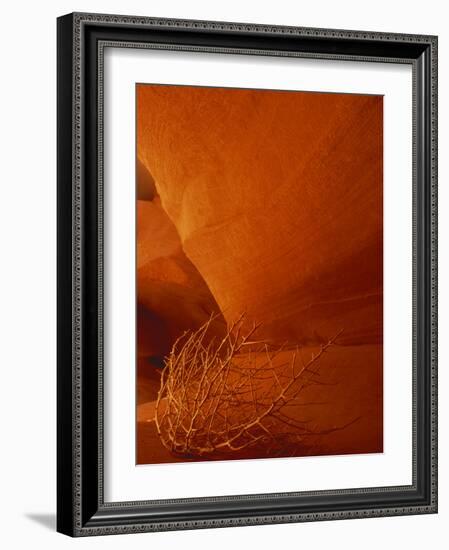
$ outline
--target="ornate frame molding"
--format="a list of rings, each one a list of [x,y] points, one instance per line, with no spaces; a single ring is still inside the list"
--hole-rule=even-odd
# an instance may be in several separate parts
[[[437,38],[433,36],[276,26],[77,13],[62,17],[58,22],[58,269],[58,531],[77,536],[278,523],[429,513],[437,512]],[[103,359],[102,325],[103,321],[103,222],[103,110],[103,54],[105,46],[215,52],[230,54],[293,56],[413,64],[414,142],[413,167],[414,206],[413,303],[414,441],[413,484],[409,487],[392,487],[298,493],[256,495],[259,500],[314,497],[327,498],[330,504],[337,497],[367,497],[381,492],[392,495],[392,502],[348,507],[334,511],[306,510],[288,513],[240,513],[239,505],[254,500],[254,495],[232,497],[113,503],[103,501],[102,461],[103,445],[102,371]],[[177,44],[173,34],[180,30],[187,33],[201,33],[207,40],[212,34],[218,42],[221,36],[240,38],[257,37],[302,39],[305,44],[338,42],[344,50],[346,40],[358,48],[359,53],[342,53],[262,47],[222,46]],[[95,294],[98,329],[95,358],[90,347],[88,361],[96,361],[96,376],[86,375],[85,327],[91,320],[85,317],[86,300],[92,300]],[[204,505],[225,501],[236,504],[234,517],[188,517],[188,507],[194,503]],[[96,221],[86,215],[87,186],[86,155],[92,155],[96,180]],[[144,42],[121,39],[120,32],[137,28],[143,31],[158,30],[171,36],[170,41]],[[87,406],[97,412],[95,474],[92,465],[86,466],[86,451],[91,451],[95,434],[86,432],[82,417]],[[86,94],[95,87],[97,120],[92,121],[97,137],[86,145],[88,131],[85,115]],[[417,384],[423,383],[417,372],[417,364],[424,359],[427,403],[426,426],[417,412],[418,401]],[[176,514],[156,520],[150,509],[157,504],[184,506],[183,519],[176,519]],[[418,458],[418,430],[426,433],[419,445],[425,445],[429,487],[422,487],[422,460]],[[114,38],[97,39],[94,52],[86,37],[88,29],[106,29]],[[86,250],[85,233],[96,235],[96,271],[92,274],[92,258]],[[400,45],[401,55],[384,55],[392,44]],[[407,494],[422,494],[411,504],[401,504]],[[418,311],[425,312],[427,321],[421,326]],[[95,488],[87,490],[85,479],[96,482]],[[72,129],[70,140],[66,132],[69,121]]]

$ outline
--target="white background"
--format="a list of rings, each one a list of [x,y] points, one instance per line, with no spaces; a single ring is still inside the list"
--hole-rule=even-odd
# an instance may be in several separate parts
[[[440,281],[449,280],[449,263],[447,241],[449,222],[445,210],[449,208],[447,151],[449,146],[448,105],[444,98],[449,97],[449,34],[444,1],[423,4],[422,0],[394,3],[389,0],[368,4],[358,1],[317,1],[312,3],[227,0],[222,2],[198,1],[109,1],[69,2],[63,0],[52,4],[25,2],[3,5],[1,42],[2,62],[2,84],[0,88],[1,173],[0,228],[2,257],[1,278],[1,326],[2,374],[0,412],[2,426],[1,465],[0,469],[2,544],[5,548],[37,547],[62,549],[76,545],[86,548],[178,548],[189,549],[243,547],[272,548],[281,544],[298,547],[358,549],[401,546],[405,549],[417,549],[429,545],[440,548],[447,537],[449,514],[448,450],[449,432],[447,428],[449,379],[446,367],[449,357],[445,343],[449,326],[447,284],[440,287],[440,515],[241,528],[73,540],[54,533],[55,488],[55,335],[56,329],[55,304],[55,162],[56,87],[55,82],[56,39],[55,17],[74,10],[296,25],[440,34],[440,183]]]
[[[105,113],[105,184],[105,350],[104,357],[105,401],[105,501],[122,501],[314,490],[411,484],[412,446],[411,440],[412,290],[412,171],[412,71],[410,65],[245,56],[229,56],[183,52],[107,48],[105,55]],[[135,82],[152,82],[252,88],[269,88],[378,94],[383,95],[384,185],[384,452],[361,455],[314,457],[135,466],[135,371],[135,278],[135,185],[122,185],[135,179]]]

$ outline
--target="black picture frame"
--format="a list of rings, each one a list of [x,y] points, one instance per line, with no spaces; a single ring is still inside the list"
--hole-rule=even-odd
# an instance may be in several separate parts
[[[58,190],[58,261],[57,298],[58,302],[57,463],[57,531],[72,536],[79,536],[352,518],[437,512],[437,37],[432,36],[258,25],[75,13],[58,18],[57,94]],[[103,453],[102,268],[102,134],[102,44],[112,42],[128,46],[132,43],[161,45],[165,48],[214,50],[225,49],[226,54],[285,55],[412,64],[413,71],[413,266],[413,357],[413,484],[406,486],[274,494],[153,501],[131,502],[105,503],[103,496]]]

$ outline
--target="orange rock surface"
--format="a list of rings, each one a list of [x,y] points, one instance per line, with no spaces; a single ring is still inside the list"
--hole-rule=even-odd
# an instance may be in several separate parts
[[[169,353],[174,342],[183,332],[200,326],[207,321],[211,313],[219,313],[219,307],[204,281],[193,264],[185,255],[177,231],[161,206],[157,196],[150,201],[137,201],[137,268],[138,306],[138,357],[163,357]],[[216,334],[220,333],[225,323],[218,319],[214,324]]]
[[[162,205],[179,234],[184,252],[198,270],[229,322],[245,310],[249,318],[263,321],[267,337],[298,342],[314,342],[343,329],[345,343],[379,342],[381,338],[382,308],[382,98],[378,96],[238,90],[168,86],[139,86],[138,91],[138,157],[153,175]]]

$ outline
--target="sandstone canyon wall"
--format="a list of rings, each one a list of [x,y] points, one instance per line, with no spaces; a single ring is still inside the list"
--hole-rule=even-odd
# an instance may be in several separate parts
[[[143,200],[138,202],[138,292],[140,305],[155,319],[162,319],[165,329],[146,347],[155,347],[154,354],[165,353],[181,330],[195,327],[217,308],[228,322],[245,312],[248,320],[262,322],[261,336],[275,342],[311,345],[325,341],[343,329],[339,343],[347,346],[382,342],[383,265],[382,260],[382,125],[383,102],[380,96],[187,87],[139,85],[137,95],[138,161]]]

